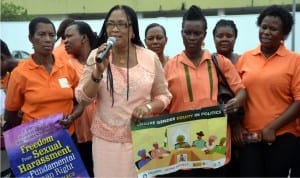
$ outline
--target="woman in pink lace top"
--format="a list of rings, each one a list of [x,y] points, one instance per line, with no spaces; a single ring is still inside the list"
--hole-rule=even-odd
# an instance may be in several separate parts
[[[158,114],[164,110],[170,102],[172,97],[167,87],[167,83],[164,77],[164,72],[157,55],[153,52],[144,48],[139,36],[138,22],[135,11],[130,7],[123,5],[115,5],[108,13],[104,21],[99,37],[98,48],[92,51],[89,57],[82,77],[76,91],[76,97],[79,102],[89,103],[95,100],[97,101],[96,112],[91,128],[93,135],[93,151],[94,171],[95,177],[135,177],[137,176],[134,164],[133,155],[133,149],[130,128],[130,121],[137,122],[154,114]],[[108,37],[115,37],[116,41],[106,58],[100,63],[95,62],[97,56],[107,48],[107,42]]]

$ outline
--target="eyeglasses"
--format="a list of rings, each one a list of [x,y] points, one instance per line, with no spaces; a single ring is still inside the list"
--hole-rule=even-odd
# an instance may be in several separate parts
[[[110,22],[106,22],[106,28],[109,29],[114,29],[112,28],[117,27],[120,31],[120,29],[124,29],[129,28],[127,27],[131,25],[131,23],[124,22],[114,23]]]

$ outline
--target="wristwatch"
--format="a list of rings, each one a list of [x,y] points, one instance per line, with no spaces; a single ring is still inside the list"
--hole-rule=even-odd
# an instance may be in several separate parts
[[[93,82],[98,83],[102,80],[103,76],[103,75],[102,73],[99,79],[94,76],[92,71],[91,75],[91,78]]]

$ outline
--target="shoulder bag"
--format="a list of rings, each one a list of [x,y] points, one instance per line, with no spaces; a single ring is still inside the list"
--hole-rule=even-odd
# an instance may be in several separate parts
[[[227,81],[218,64],[218,62],[217,58],[215,54],[212,55],[212,60],[215,66],[218,78],[218,95],[217,100],[218,98],[218,102],[223,108],[223,105],[227,103],[229,100],[235,96],[234,92],[231,89]],[[240,108],[236,111],[238,112],[228,113],[228,121],[230,122],[238,120],[241,120],[244,116],[244,111],[242,107],[238,107]]]

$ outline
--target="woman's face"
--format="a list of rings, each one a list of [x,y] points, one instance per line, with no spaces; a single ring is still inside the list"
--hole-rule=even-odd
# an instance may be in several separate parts
[[[83,46],[82,43],[83,45],[84,40],[88,40],[87,39],[86,35],[84,35],[80,34],[79,29],[78,31],[78,26],[74,24],[74,25],[69,26],[65,31],[65,39],[64,44],[65,42],[65,47],[66,51],[70,54],[77,55],[81,50]]]
[[[205,27],[203,21],[196,20],[198,21],[187,20],[184,24],[181,32],[186,53],[194,54],[195,53],[199,53],[200,49],[201,51],[201,46],[204,39],[206,35]]]
[[[106,30],[108,37],[112,37],[110,36],[116,37],[116,42],[115,46],[127,46],[128,44],[128,40],[130,40],[132,39],[134,35],[132,31],[133,31],[131,25],[131,21],[128,20],[127,16],[123,10],[121,9],[117,9],[111,13],[105,25],[106,25]]]
[[[167,42],[167,40],[166,36],[165,36],[162,28],[158,26],[154,27],[153,27],[148,30],[145,39],[145,43],[148,49],[152,50],[153,51],[158,54],[163,54],[164,49]]]
[[[31,42],[33,45],[35,53],[39,53],[45,55],[52,55],[52,53],[56,39],[56,34],[52,24],[41,23],[37,23],[35,30],[36,29],[34,34],[32,35],[34,36],[29,36],[29,38]]]
[[[213,139],[209,139],[208,141],[211,146],[213,144],[215,140]]]
[[[6,72],[8,72],[12,71],[15,66],[17,65],[17,61],[13,59],[13,58],[6,55],[2,53],[1,54],[1,78],[5,76],[6,74]]]
[[[228,54],[232,52],[233,51],[236,38],[236,35],[233,28],[229,26],[219,26],[221,27],[217,27],[215,32],[214,39],[216,49],[219,54]]]
[[[198,135],[197,136],[197,137],[200,141],[202,138],[202,136]]]
[[[273,50],[278,48],[280,45],[282,40],[284,40],[283,25],[281,19],[278,17],[270,16],[266,16],[262,21],[259,28],[259,38],[261,45],[262,50],[265,49]]]

